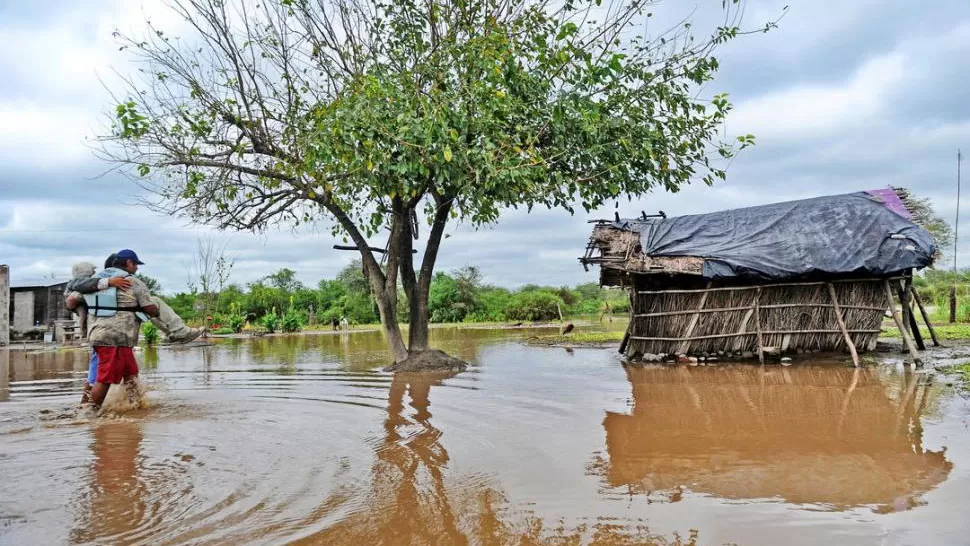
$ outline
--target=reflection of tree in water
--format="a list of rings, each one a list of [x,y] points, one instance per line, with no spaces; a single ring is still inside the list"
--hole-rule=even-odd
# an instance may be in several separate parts
[[[553,528],[529,512],[517,512],[509,507],[503,494],[482,481],[470,478],[446,484],[445,471],[449,462],[449,454],[441,442],[443,434],[431,421],[429,394],[432,386],[440,385],[449,375],[415,374],[397,374],[390,388],[384,440],[377,450],[377,459],[372,469],[372,485],[365,504],[366,509],[296,543],[357,546],[368,545],[436,545],[531,546],[589,544],[593,546],[649,545],[692,546],[698,542],[694,532],[683,538],[676,535],[670,540],[650,534],[646,526],[632,527],[614,522],[568,527],[560,521]],[[324,514],[318,513],[309,517],[305,523],[321,518]],[[329,510],[333,504],[326,503],[320,508]],[[414,412],[407,416],[409,406]]]
[[[143,351],[140,366],[143,366],[147,370],[153,370],[158,368],[159,356],[157,347],[151,346],[146,346]]]
[[[306,350],[306,336],[300,335],[288,335],[286,336],[274,336],[255,339],[251,342],[250,353],[254,361],[261,364],[271,364],[285,368],[294,366]]]
[[[596,461],[592,467],[613,487],[625,487],[638,494],[658,494],[677,501],[683,483],[691,490],[728,498],[782,498],[789,502],[821,504],[839,508],[870,505],[881,511],[906,510],[919,502],[919,495],[941,483],[953,468],[943,452],[923,449],[921,418],[933,395],[928,376],[905,373],[895,398],[877,370],[822,367],[769,368],[736,366],[728,367],[627,367],[634,403],[631,415],[608,412],[604,422],[609,460]]]

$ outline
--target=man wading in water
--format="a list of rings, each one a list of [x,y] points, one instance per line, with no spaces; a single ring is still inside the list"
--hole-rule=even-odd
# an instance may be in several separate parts
[[[91,392],[92,411],[96,413],[105,399],[110,385],[124,382],[129,402],[136,403],[140,396],[137,384],[138,367],[132,348],[137,344],[141,323],[159,314],[159,308],[153,301],[146,286],[134,276],[141,262],[132,250],[125,249],[117,253],[111,267],[105,269],[96,276],[100,279],[123,277],[132,284],[127,288],[110,288],[85,296],[89,323],[88,338],[98,359],[96,381]]]
[[[87,262],[79,262],[72,267],[72,279],[67,285],[65,291],[66,307],[77,314],[80,328],[87,334],[88,309],[84,298],[86,294],[92,294],[112,288],[129,289],[132,283],[128,272],[120,269],[116,271],[119,275],[109,277],[95,276],[95,266]],[[151,322],[168,336],[169,340],[178,343],[187,343],[193,341],[205,332],[205,328],[190,328],[184,322],[165,301],[155,296],[151,296],[151,303],[158,307],[159,315],[151,318]],[[90,404],[91,389],[96,382],[98,366],[97,353],[92,349],[88,377],[85,382],[81,402],[82,408]],[[111,268],[117,258],[117,254],[112,254],[105,260],[105,269]]]

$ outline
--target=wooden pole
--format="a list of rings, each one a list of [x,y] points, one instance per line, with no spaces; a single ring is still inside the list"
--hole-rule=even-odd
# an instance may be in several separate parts
[[[919,366],[923,364],[919,357],[910,335],[904,326],[901,318],[894,301],[891,287],[888,278],[884,282],[884,289],[888,304],[895,323],[903,339],[905,348],[907,349],[915,364]]]
[[[754,312],[754,308],[749,308],[745,314],[742,320],[740,328],[738,332],[738,337],[734,347],[735,351],[743,349],[744,337],[740,337],[746,335],[747,330],[747,326]]]
[[[748,286],[742,286],[720,287],[700,289],[681,289],[659,290],[637,290],[636,293],[643,295],[658,295],[681,294],[710,292],[759,290],[763,288],[790,287],[798,287],[821,286],[827,282],[789,282],[787,283],[778,283]],[[884,280],[895,280],[902,277],[893,277],[888,279],[882,278],[837,279],[830,281],[834,284],[847,283],[880,282]],[[631,273],[638,274],[642,274],[642,271],[631,271]]]
[[[687,339],[691,337],[699,319],[701,312],[704,308],[707,299],[710,293],[708,290],[702,293],[700,301],[683,337]],[[679,347],[678,352],[682,354],[686,354],[690,348],[692,341],[688,340],[681,343]],[[707,288],[711,289],[711,282],[707,282]]]
[[[911,300],[909,296],[909,290],[905,288],[904,289],[907,295],[906,300],[906,304],[910,311],[909,314],[909,322],[911,333],[918,349],[921,351],[927,349],[915,315],[915,310],[913,310]]]
[[[838,325],[842,333],[845,342],[850,352],[854,366],[859,368],[859,357],[855,346],[848,331],[839,305],[834,287],[830,282],[827,285],[829,293],[835,313]]]
[[[904,321],[908,328],[919,350],[925,350],[926,346],[923,340],[922,334],[917,323],[910,298],[912,284],[903,280],[900,283],[897,293],[904,310],[903,313]]]
[[[625,351],[631,336],[629,326],[624,335],[619,348],[618,352],[621,354],[625,354]],[[632,325],[632,320],[631,323]]]
[[[681,337],[663,337],[641,336],[631,336],[629,339],[647,341],[692,341],[714,339],[720,339],[742,337],[752,335],[749,333],[735,333],[730,333],[693,336],[689,338]],[[762,330],[762,335],[782,335],[815,334],[842,334],[842,329],[805,329],[803,330]],[[882,329],[852,329],[847,331],[851,334],[873,334],[880,333]]]
[[[760,306],[761,287],[759,286],[757,289],[755,294],[754,305],[756,328],[757,340],[757,351],[759,363],[764,364],[763,340],[761,323]]]
[[[949,323],[956,323],[957,307],[957,302],[956,285],[950,287],[949,302]]]
[[[905,280],[901,281],[897,290],[897,294],[901,307],[903,324],[912,336],[911,320],[912,310],[909,305],[908,295],[905,290],[906,284]]]
[[[919,309],[922,317],[930,333],[931,338],[935,346],[941,346],[938,339],[928,313],[925,308],[916,290],[910,285],[911,294]]]

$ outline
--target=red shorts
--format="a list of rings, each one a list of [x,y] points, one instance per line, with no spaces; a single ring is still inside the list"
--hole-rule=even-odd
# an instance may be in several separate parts
[[[121,383],[124,378],[130,376],[137,376],[139,371],[132,347],[95,346],[98,360],[97,383],[116,384]]]

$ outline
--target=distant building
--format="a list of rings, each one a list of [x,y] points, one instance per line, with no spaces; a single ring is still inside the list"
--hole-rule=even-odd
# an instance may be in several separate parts
[[[43,332],[53,329],[56,321],[69,321],[73,319],[72,314],[66,307],[63,295],[67,282],[60,282],[49,284],[11,286],[9,290],[9,305],[10,337],[14,339],[42,337]]]

